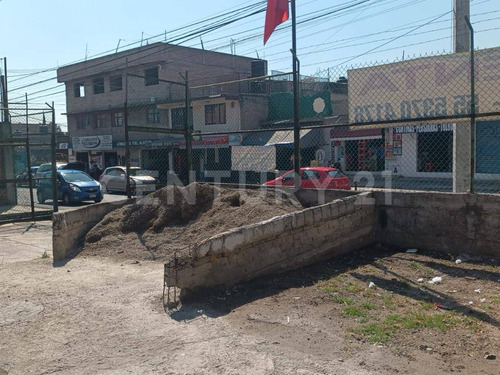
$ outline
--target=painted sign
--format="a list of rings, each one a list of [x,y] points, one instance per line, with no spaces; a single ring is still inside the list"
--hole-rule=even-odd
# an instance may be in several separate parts
[[[463,53],[421,58],[395,63],[348,71],[349,93],[349,119],[354,123],[415,119],[466,115],[470,113],[472,99],[470,93],[470,57],[468,53]],[[476,113],[496,112],[500,110],[500,97],[498,89],[500,82],[500,47],[475,52],[475,93]]]
[[[100,135],[96,136],[74,137],[72,138],[72,142],[73,150],[77,151],[94,150],[112,150],[112,135]]]
[[[394,133],[398,134],[415,133],[441,132],[446,131],[453,131],[453,124],[428,124],[424,125],[407,125],[394,127]]]

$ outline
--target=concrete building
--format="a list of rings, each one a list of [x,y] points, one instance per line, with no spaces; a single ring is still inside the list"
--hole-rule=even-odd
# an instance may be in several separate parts
[[[223,132],[255,128],[268,114],[261,108],[267,108],[266,95],[256,92],[251,83],[218,85],[216,83],[236,81],[256,76],[256,66],[260,69],[257,75],[266,75],[265,61],[244,57],[162,43],[156,43],[67,66],[58,69],[58,82],[65,83],[68,125],[68,130],[71,142],[70,159],[90,163],[95,162],[102,167],[124,164],[125,148],[125,102],[127,102],[128,126],[167,129],[185,129],[185,78],[187,72],[190,91],[194,130],[201,133],[221,133],[217,136],[194,140],[194,148],[221,149],[229,150],[230,137]],[[161,165],[160,175],[165,175],[166,171],[181,167],[178,161],[183,158],[183,136],[160,133],[130,131],[131,163],[146,168]],[[209,155],[198,162],[198,168],[205,168],[210,158]]]

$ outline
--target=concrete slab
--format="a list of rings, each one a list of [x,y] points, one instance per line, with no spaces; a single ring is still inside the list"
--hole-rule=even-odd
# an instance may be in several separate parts
[[[15,223],[0,225],[0,264],[11,263],[30,260],[41,257],[45,252],[52,258],[52,221],[39,221],[37,222],[29,222]]]

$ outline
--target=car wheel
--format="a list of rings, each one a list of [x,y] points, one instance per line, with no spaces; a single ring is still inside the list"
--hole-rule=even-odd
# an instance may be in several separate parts
[[[68,194],[63,194],[63,195],[62,199],[64,204],[66,205],[70,205],[71,203],[71,202],[70,198]]]
[[[95,199],[94,202],[96,203],[100,203],[102,201],[102,197],[101,199]]]
[[[44,204],[45,202],[45,198],[42,191],[37,191],[37,199],[40,204]]]

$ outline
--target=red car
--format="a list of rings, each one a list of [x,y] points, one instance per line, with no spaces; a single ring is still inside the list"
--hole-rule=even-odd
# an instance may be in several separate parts
[[[351,188],[348,177],[338,169],[329,167],[308,167],[300,169],[301,177],[301,188],[306,189],[335,189],[350,190]],[[292,170],[273,180],[268,181],[262,185],[266,186],[294,186],[294,177],[295,175],[293,170]]]

